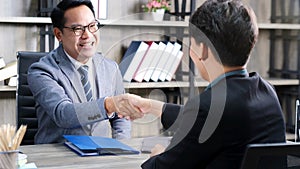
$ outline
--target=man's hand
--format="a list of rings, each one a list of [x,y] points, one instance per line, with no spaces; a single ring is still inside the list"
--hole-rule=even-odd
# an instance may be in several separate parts
[[[162,113],[162,109],[164,104],[164,102],[156,100],[143,98],[141,97],[133,97],[130,101],[133,106],[138,108],[141,112],[146,113],[150,113],[159,117],[160,117]],[[136,96],[135,94],[134,96]]]
[[[150,157],[160,154],[165,151],[165,147],[160,144],[156,144],[151,150],[151,152]]]
[[[150,113],[157,116],[161,116],[162,110],[162,108],[164,104],[165,103],[160,101],[149,99],[143,98],[137,95],[131,94],[121,94],[123,95],[114,96],[106,98],[105,103],[105,107],[109,115],[114,112],[117,112],[120,117],[124,117],[132,120],[143,117],[145,113]]]
[[[120,117],[124,117],[128,119],[134,120],[135,119],[140,118],[144,116],[144,113],[137,107],[132,104],[132,103],[135,100],[140,98],[141,97],[136,95],[130,94],[123,94],[117,96],[107,97],[105,100],[105,107],[109,115],[114,112],[117,112]]]

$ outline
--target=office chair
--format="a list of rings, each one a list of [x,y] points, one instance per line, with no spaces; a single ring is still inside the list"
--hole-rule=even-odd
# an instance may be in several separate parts
[[[18,67],[17,65],[18,73],[18,80],[16,97],[17,99],[17,123],[18,129],[23,123],[23,125],[27,125],[27,130],[25,134],[21,144],[23,145],[27,145],[34,144],[34,137],[37,131],[38,127],[38,123],[36,115],[35,105],[35,101],[28,85],[27,80],[27,71],[29,67],[32,63],[37,62],[41,57],[46,55],[48,53],[40,52],[36,52],[21,51],[17,52],[17,61]]]
[[[242,164],[241,169],[299,169],[300,167],[300,143],[295,143],[289,142],[291,143],[272,143],[256,144],[252,144],[248,145],[244,156]]]

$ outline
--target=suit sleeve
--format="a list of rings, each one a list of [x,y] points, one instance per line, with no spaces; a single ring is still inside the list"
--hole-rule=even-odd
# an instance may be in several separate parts
[[[168,129],[173,125],[177,118],[180,112],[182,106],[175,104],[169,103],[165,103],[163,110],[163,112],[161,118],[161,122],[163,126],[163,128],[167,130]]]
[[[221,139],[216,138],[218,134],[212,136],[208,141],[203,143],[199,143],[199,135],[207,117],[207,111],[199,110],[199,106],[195,101],[191,101],[185,105],[182,109],[183,111],[178,116],[174,123],[178,122],[178,126],[170,144],[163,153],[157,155],[150,158],[140,166],[144,169],[176,169],[191,168],[204,169],[208,164],[210,160],[220,147],[221,144],[219,142]],[[170,107],[167,105],[165,111],[170,110],[175,107]],[[168,111],[169,116],[172,111]],[[214,145],[213,147],[208,145]],[[163,118],[170,117],[166,116]],[[175,126],[173,124],[171,127]]]
[[[27,78],[29,86],[38,105],[37,109],[40,109],[39,113],[46,112],[49,116],[59,127],[68,129],[75,128],[92,123],[103,120],[107,119],[106,111],[103,107],[104,98],[99,99],[91,102],[75,103],[72,98],[77,96],[72,92],[71,85],[68,78],[66,76],[59,68],[58,66],[51,62],[47,60],[42,60],[41,62],[35,63],[29,68],[28,74],[28,78]],[[75,78],[75,77],[69,74],[69,78]]]

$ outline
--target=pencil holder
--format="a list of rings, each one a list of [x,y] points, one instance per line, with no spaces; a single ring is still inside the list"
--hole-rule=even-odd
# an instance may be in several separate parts
[[[19,151],[17,150],[14,150],[10,151],[6,151],[0,152],[0,168],[3,169],[16,169],[18,168],[17,161]]]

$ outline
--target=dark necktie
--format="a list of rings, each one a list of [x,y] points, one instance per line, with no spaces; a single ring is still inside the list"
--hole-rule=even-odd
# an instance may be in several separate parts
[[[81,82],[84,88],[85,93],[87,100],[87,101],[91,101],[92,99],[92,91],[90,83],[88,79],[88,66],[86,65],[84,65],[80,67],[79,68],[78,70],[81,75]]]

